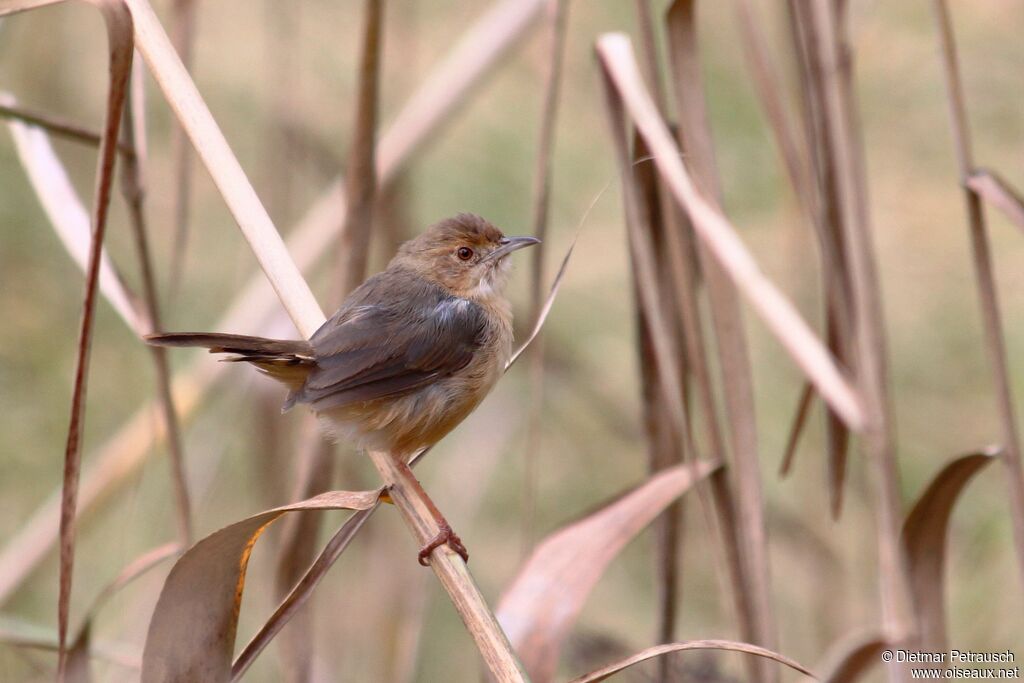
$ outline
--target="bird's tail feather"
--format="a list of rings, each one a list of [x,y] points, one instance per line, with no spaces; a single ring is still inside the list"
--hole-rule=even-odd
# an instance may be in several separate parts
[[[148,335],[144,338],[149,344],[170,347],[205,347],[212,353],[227,353],[236,355],[223,359],[230,362],[242,361],[251,363],[264,373],[284,383],[294,390],[301,387],[315,362],[311,345],[305,340],[279,340],[243,335],[211,333],[170,333]]]

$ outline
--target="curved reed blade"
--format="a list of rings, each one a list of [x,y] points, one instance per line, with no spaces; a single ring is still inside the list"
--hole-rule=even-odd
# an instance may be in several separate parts
[[[994,448],[961,456],[947,463],[928,485],[912,508],[903,525],[901,539],[907,555],[910,572],[912,593],[919,629],[920,647],[928,651],[943,652],[947,647],[945,608],[945,583],[946,549],[949,523],[953,508],[967,484],[977,473],[1000,455],[1000,449]]]
[[[562,643],[574,624],[590,593],[612,560],[670,504],[719,467],[717,463],[702,461],[665,470],[590,515],[551,534],[536,547],[500,600],[498,617],[533,681],[540,683],[551,680],[557,667]]]
[[[377,491],[331,491],[309,499],[256,514],[226,527],[202,539],[178,560],[166,580],[149,626],[143,657],[142,682],[149,683],[190,680],[225,681],[230,678],[238,615],[244,590],[246,568],[252,548],[267,527],[288,512],[335,510],[365,511],[376,505],[381,492]]]
[[[651,659],[678,652],[694,650],[716,650],[740,652],[774,661],[813,678],[811,671],[796,661],[768,649],[747,643],[723,640],[693,640],[650,647],[626,659],[616,662],[591,673],[572,679],[569,683],[598,683],[632,666]]]
[[[819,679],[824,683],[854,683],[866,674],[874,666],[881,662],[881,652],[888,646],[888,642],[879,634],[866,634],[855,633],[850,637],[844,638],[831,647],[824,659],[824,663],[817,670],[824,672]]]

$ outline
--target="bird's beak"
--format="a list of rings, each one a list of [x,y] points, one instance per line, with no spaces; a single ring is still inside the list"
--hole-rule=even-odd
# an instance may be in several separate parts
[[[534,237],[505,237],[500,240],[500,246],[490,253],[483,261],[496,261],[517,250],[538,244],[542,241]]]

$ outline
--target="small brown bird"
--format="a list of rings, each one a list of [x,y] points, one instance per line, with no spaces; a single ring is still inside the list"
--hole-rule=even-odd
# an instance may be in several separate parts
[[[226,360],[247,362],[290,388],[283,410],[297,403],[309,404],[333,437],[348,439],[361,448],[387,451],[403,461],[439,441],[475,409],[499,379],[512,353],[512,317],[510,305],[503,293],[509,271],[508,254],[539,242],[535,237],[505,237],[498,228],[477,215],[461,214],[440,222],[401,246],[387,268],[359,285],[308,341],[270,339],[240,335],[208,333],[159,334],[147,337],[149,343],[166,346],[206,347],[213,353],[236,354]],[[420,562],[425,565],[432,550],[445,543],[468,560],[467,552],[446,521],[439,516],[440,533],[418,553]]]

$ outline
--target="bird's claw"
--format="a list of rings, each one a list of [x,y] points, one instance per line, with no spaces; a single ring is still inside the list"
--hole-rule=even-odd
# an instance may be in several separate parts
[[[468,563],[469,555],[459,536],[455,533],[446,521],[439,526],[439,531],[437,535],[419,551],[418,558],[418,562],[423,566],[430,566],[430,554],[437,548],[443,545],[447,545],[453,551],[462,557],[463,561]]]

